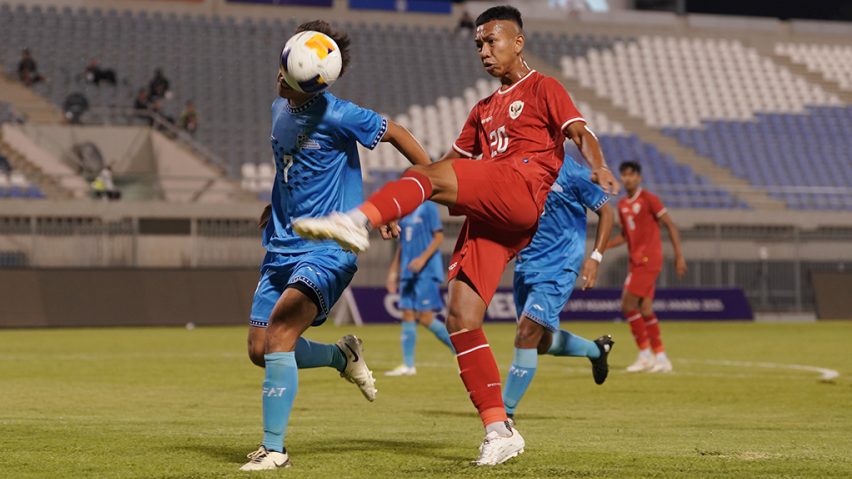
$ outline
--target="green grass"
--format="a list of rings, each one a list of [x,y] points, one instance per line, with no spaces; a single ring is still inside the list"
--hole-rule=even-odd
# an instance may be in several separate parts
[[[625,324],[571,324],[575,332],[590,337],[612,331],[617,341],[611,361],[614,370],[605,386],[594,386],[586,359],[543,357],[532,387],[518,410],[518,426],[527,440],[527,453],[501,467],[485,469],[470,467],[482,435],[481,427],[458,376],[454,359],[424,328],[419,331],[417,377],[385,378],[379,373],[399,363],[398,326],[364,327],[355,332],[365,339],[366,357],[378,378],[379,397],[375,403],[366,403],[354,386],[343,381],[330,368],[301,371],[300,386],[287,443],[295,467],[267,475],[302,477],[724,477],[852,477],[852,322],[809,324],[664,324],[663,331],[677,372],[668,376],[629,375],[620,371],[636,354]],[[193,331],[175,328],[0,331],[0,477],[192,478],[247,477],[235,471],[261,438],[260,405],[261,369],[251,366],[244,352],[245,328],[199,328]],[[842,374],[833,384],[820,383],[818,373],[800,370],[722,365],[712,360],[747,361],[810,365],[836,369]],[[504,375],[511,357],[513,331],[510,325],[488,325],[487,332]],[[309,331],[313,339],[331,341],[352,329],[328,325]]]

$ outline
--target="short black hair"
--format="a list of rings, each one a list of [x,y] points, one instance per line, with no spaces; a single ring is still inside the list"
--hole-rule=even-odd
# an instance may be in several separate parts
[[[518,25],[519,29],[523,30],[523,23],[520,11],[514,7],[506,5],[502,6],[498,6],[487,9],[483,13],[479,15],[475,21],[477,27],[494,20],[505,20],[514,22]]]
[[[641,174],[641,166],[638,162],[634,161],[625,161],[620,164],[619,168],[619,172],[623,173],[628,170],[631,170],[638,174]]]
[[[342,62],[341,72],[339,76],[343,76],[350,62],[351,57],[350,50],[351,41],[349,35],[345,32],[334,28],[328,22],[321,20],[313,20],[300,24],[294,33],[299,33],[305,31],[314,31],[322,33],[332,38],[335,42],[340,50]]]

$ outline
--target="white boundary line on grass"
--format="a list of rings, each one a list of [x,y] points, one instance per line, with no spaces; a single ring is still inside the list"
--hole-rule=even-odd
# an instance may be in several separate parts
[[[840,375],[837,370],[815,366],[794,364],[786,364],[766,362],[737,361],[725,360],[707,360],[681,359],[676,362],[698,362],[706,364],[726,366],[754,368],[777,369],[785,369],[818,373],[820,376],[819,381],[829,382],[837,379]]]

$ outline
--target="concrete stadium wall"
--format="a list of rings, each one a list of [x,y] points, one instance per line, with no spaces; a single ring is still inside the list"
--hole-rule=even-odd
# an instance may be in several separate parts
[[[170,269],[68,269],[0,270],[0,328],[159,325],[183,325],[189,322],[201,325],[244,324],[248,321],[252,296],[259,276],[257,268],[236,269],[200,269],[192,270]]]
[[[852,297],[849,293],[852,288],[852,272],[838,272],[834,273],[820,273],[814,274],[812,278],[815,295],[817,319],[852,319]]]

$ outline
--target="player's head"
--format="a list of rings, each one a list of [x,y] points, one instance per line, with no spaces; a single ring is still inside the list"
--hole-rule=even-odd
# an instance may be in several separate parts
[[[621,181],[627,191],[635,191],[639,186],[642,180],[641,171],[641,166],[638,162],[632,161],[627,161],[620,164],[619,169],[621,177]]]
[[[321,20],[313,20],[300,24],[294,33],[294,35],[304,31],[314,31],[322,33],[328,36],[334,40],[338,47],[341,55],[341,69],[338,79],[343,76],[350,62],[351,57],[350,48],[351,41],[349,35],[345,32],[334,28],[328,22]],[[277,78],[279,96],[284,98],[297,100],[312,96],[312,94],[302,93],[292,89],[286,82],[280,69]]]
[[[520,12],[516,8],[509,6],[500,6],[487,9],[475,20],[475,42],[480,58],[487,73],[498,78],[505,76],[524,62],[521,56],[525,42],[523,30],[523,23]]]

